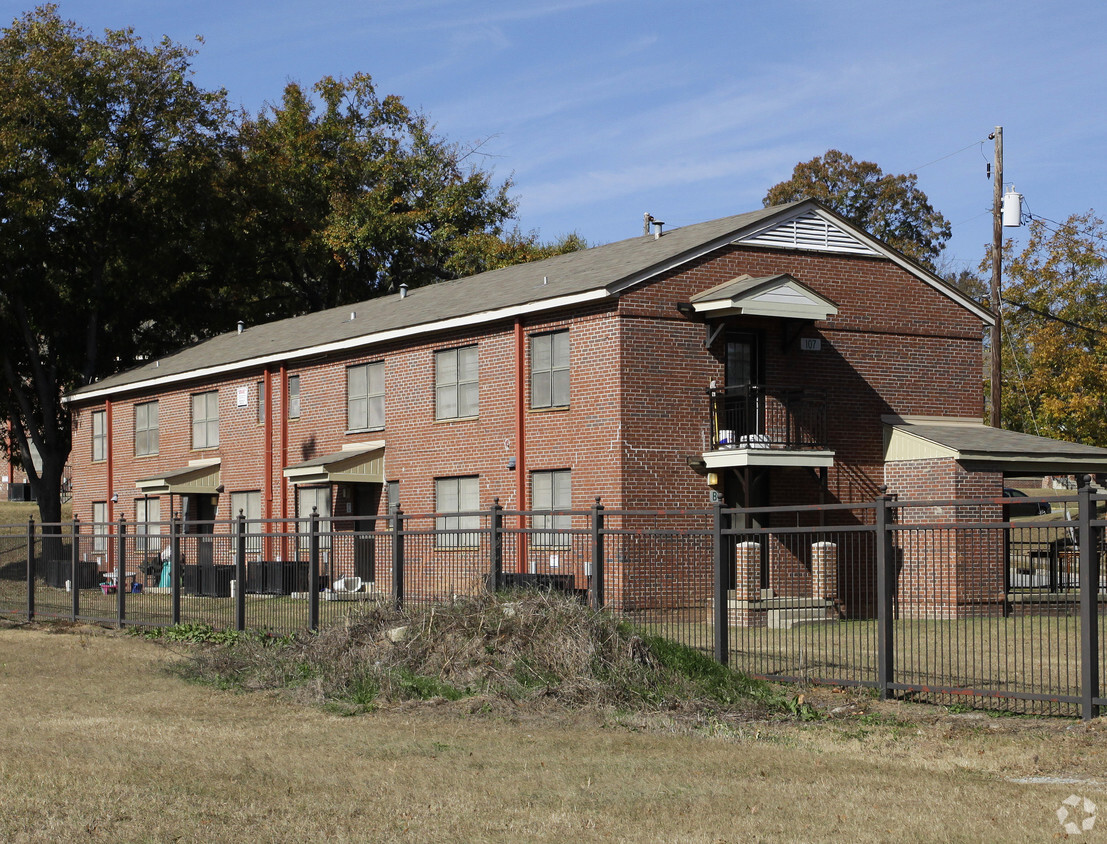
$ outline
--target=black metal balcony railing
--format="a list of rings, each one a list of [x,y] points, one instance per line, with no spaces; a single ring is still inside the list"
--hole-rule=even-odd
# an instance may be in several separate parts
[[[803,388],[769,387],[762,385],[744,385],[735,387],[709,389],[712,440],[711,449],[746,449],[827,450],[826,423],[826,391]]]

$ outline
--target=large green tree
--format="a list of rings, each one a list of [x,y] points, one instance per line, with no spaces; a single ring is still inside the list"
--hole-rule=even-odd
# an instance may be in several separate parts
[[[806,198],[817,199],[905,255],[932,269],[951,233],[950,225],[943,215],[932,207],[925,193],[919,189],[915,174],[886,175],[876,163],[856,160],[847,153],[832,149],[822,155],[796,165],[790,178],[771,187],[763,199],[765,207]]]
[[[1107,229],[1093,211],[1071,216],[1060,226],[1037,218],[1031,222],[1029,241],[1018,255],[1010,241],[1004,247],[1003,363],[1004,379],[1002,415],[1005,428],[1099,446],[1107,446]]]
[[[290,315],[359,301],[396,288],[401,281],[412,287],[467,275],[493,266],[497,255],[509,253],[526,238],[503,230],[515,211],[508,180],[497,184],[489,172],[470,163],[475,153],[438,137],[424,115],[409,110],[397,96],[378,96],[369,75],[358,74],[348,79],[324,78],[309,93],[297,84],[287,85],[281,102],[241,125],[241,193],[249,207],[243,208],[243,245],[232,273],[257,300],[253,319]]]
[[[228,114],[223,93],[200,90],[190,79],[190,49],[165,40],[147,47],[129,30],[106,31],[100,39],[58,16],[56,6],[45,6],[21,16],[0,33],[0,337],[0,412],[13,423],[3,446],[27,470],[44,522],[60,519],[60,480],[71,446],[70,419],[62,398],[64,391],[131,363],[188,332],[191,311],[170,311],[166,304],[190,287],[204,267],[205,227],[211,226],[219,198],[213,190],[222,161]]]

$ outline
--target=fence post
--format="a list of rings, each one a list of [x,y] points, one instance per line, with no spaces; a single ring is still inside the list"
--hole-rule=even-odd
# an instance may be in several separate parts
[[[28,519],[27,536],[26,579],[27,617],[28,621],[33,620],[35,613],[35,555],[34,551],[35,543],[35,524],[33,516]]]
[[[890,525],[892,520],[890,502],[894,499],[888,494],[886,485],[880,485],[880,494],[875,501],[875,530],[877,581],[877,686],[880,699],[888,699],[890,695],[890,685],[894,680],[894,646],[893,601],[894,580],[893,567],[895,563],[893,536]]]
[[[398,504],[390,515],[392,542],[392,587],[393,599],[396,609],[401,609],[404,601],[404,552],[403,513]]]
[[[1078,533],[1081,633],[1081,711],[1083,720],[1087,722],[1098,716],[1100,707],[1093,701],[1100,694],[1098,608],[1099,578],[1098,530],[1092,528],[1091,522],[1094,517],[1094,503],[1091,498],[1090,476],[1083,476],[1078,493]]]
[[[80,574],[79,557],[79,518],[74,515],[71,532],[71,576],[70,580],[71,590],[71,620],[76,623],[79,613]]]
[[[724,518],[722,510],[722,502],[716,501],[713,508],[713,526],[712,526],[714,566],[714,640],[716,661],[724,665],[729,663],[729,640],[727,580],[725,568],[726,555],[724,544]]]
[[[246,546],[246,521],[244,513],[240,509],[236,525],[236,549],[235,578],[236,582],[235,601],[235,630],[242,631],[246,630],[245,616],[246,566],[245,562]]]
[[[119,518],[118,528],[116,564],[116,584],[118,625],[121,629],[125,623],[126,585],[126,518],[122,513]]]
[[[598,495],[591,509],[591,566],[590,597],[592,609],[601,610],[604,605],[604,508]]]
[[[309,629],[314,632],[318,630],[319,624],[319,570],[320,554],[319,531],[319,516],[317,507],[313,507],[310,519],[308,587],[309,595]]]
[[[181,538],[182,526],[179,514],[172,514],[170,524],[170,558],[171,622],[173,626],[179,625],[181,618],[181,588],[183,580],[183,568],[181,554]]]
[[[490,508],[490,569],[493,591],[499,591],[503,585],[503,508],[496,497]]]

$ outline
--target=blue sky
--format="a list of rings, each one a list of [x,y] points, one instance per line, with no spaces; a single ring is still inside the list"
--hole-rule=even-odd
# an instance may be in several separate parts
[[[1004,126],[1005,179],[1024,195],[1030,212],[1056,221],[1091,208],[1107,214],[1107,94],[1107,4],[1100,2],[1041,2],[778,0],[772,3],[627,0],[361,0],[266,0],[173,0],[75,0],[59,3],[61,14],[94,31],[131,26],[144,38],[206,39],[193,63],[199,85],[225,88],[233,102],[253,112],[278,99],[287,80],[310,85],[323,76],[369,72],[381,94],[393,93],[429,115],[443,136],[463,144],[480,143],[481,165],[515,181],[519,226],[548,240],[574,230],[594,244],[640,235],[644,211],[674,227],[758,208],[766,189],[789,176],[794,165],[836,147],[891,172],[916,172],[920,186],[954,226],[943,260],[949,270],[976,266],[991,238],[991,183],[985,174],[993,126]],[[32,7],[0,0],[4,23]]]

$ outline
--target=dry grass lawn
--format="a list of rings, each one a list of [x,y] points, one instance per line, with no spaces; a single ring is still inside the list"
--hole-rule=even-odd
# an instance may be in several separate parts
[[[184,683],[163,669],[177,654],[162,645],[98,628],[49,626],[0,628],[0,840],[9,841],[535,841],[1046,841],[1063,836],[1056,809],[1073,793],[1103,806],[1097,827],[1076,840],[1107,840],[1107,723],[951,714],[939,709],[876,702],[844,692],[809,693],[819,709],[848,712],[811,722],[758,723],[696,731],[643,717],[517,711],[504,704],[473,714],[469,703],[416,706],[347,719],[258,694],[236,694]],[[1012,782],[1037,776],[1065,780],[1041,784]]]

